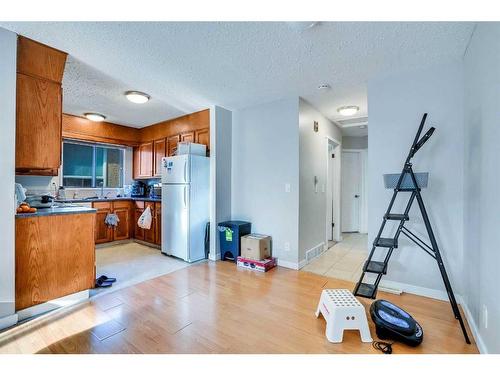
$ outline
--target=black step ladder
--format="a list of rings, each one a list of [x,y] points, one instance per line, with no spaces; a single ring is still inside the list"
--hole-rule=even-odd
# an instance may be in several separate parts
[[[398,246],[399,234],[403,234],[428,254],[436,260],[446,289],[455,318],[459,320],[466,343],[471,344],[450,283],[426,210],[421,194],[421,188],[413,171],[411,160],[415,154],[433,134],[436,128],[432,127],[420,138],[427,116],[427,112],[423,116],[409,153],[404,164],[403,169],[395,186],[393,195],[383,219],[381,226],[373,243],[372,249],[364,265],[362,274],[354,290],[354,295],[367,298],[375,299],[382,276],[387,273],[388,263],[393,252]],[[409,211],[416,198],[431,245],[429,245],[408,229],[405,224],[409,219]],[[402,192],[408,192],[409,196],[404,213],[391,213],[397,195]],[[393,237],[382,237],[387,221],[400,222]],[[376,251],[386,251],[382,261],[376,261],[372,259]],[[367,273],[375,276],[374,284],[363,281]]]

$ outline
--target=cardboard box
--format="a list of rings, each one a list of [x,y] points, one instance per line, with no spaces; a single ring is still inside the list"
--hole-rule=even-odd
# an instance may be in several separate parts
[[[240,255],[237,259],[237,266],[241,268],[249,269],[261,272],[266,272],[273,268],[277,265],[277,258],[270,258],[262,260],[257,261],[257,260],[243,258]]]
[[[271,255],[271,237],[266,235],[254,234],[250,234],[242,237],[241,240],[241,249],[240,253],[242,258],[257,260],[268,259]]]

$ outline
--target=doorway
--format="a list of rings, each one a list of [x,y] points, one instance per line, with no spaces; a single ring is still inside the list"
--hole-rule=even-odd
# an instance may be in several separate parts
[[[341,179],[342,187],[342,196],[341,200],[342,208],[342,232],[359,232],[360,228],[361,204],[360,205],[361,191],[361,162],[360,153],[356,151],[343,151],[342,154],[341,165],[342,175]]]

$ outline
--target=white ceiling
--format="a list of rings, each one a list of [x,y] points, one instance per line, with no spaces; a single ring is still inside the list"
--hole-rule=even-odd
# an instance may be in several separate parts
[[[366,83],[375,75],[462,58],[473,28],[473,23],[464,22],[446,23],[427,22],[405,23],[361,22],[322,22],[306,31],[282,22],[131,22],[62,22],[28,22],[14,23],[0,22],[1,26],[65,51],[72,56],[64,81],[65,109],[75,112],[98,111],[108,116],[109,121],[130,125],[141,126],[205,108],[213,104],[235,109],[291,96],[302,96],[331,120],[340,119],[336,109],[343,105],[358,105],[361,111],[355,116],[367,116]],[[145,91],[154,99],[141,109],[127,102],[120,94],[129,89]],[[316,89],[320,83],[328,83],[332,88],[323,92]]]

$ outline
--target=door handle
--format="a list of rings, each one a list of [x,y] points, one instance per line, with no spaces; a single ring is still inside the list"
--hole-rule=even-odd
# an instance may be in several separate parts
[[[361,196],[359,195],[354,195],[355,198],[359,198]]]
[[[185,161],[184,166],[184,182],[188,181],[187,180],[187,161]]]
[[[184,207],[187,207],[187,203],[186,198],[187,187],[184,187],[184,192],[183,197],[184,203]]]

